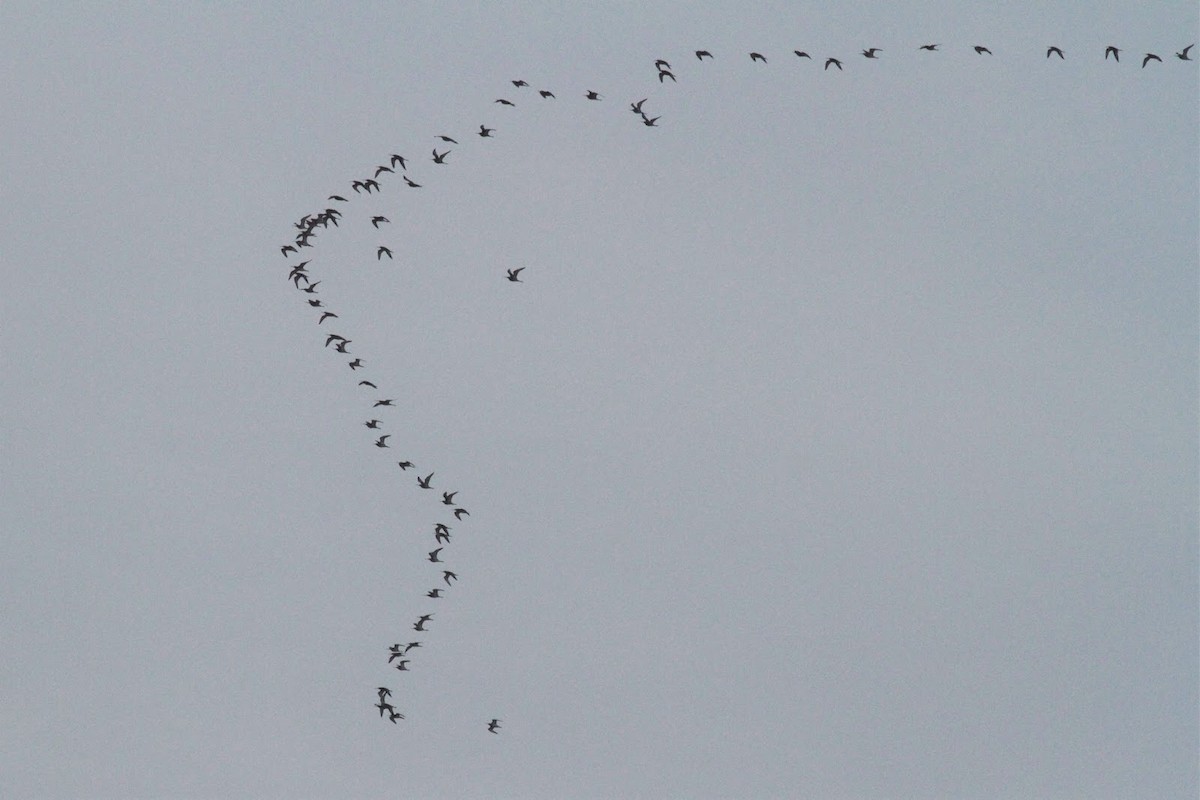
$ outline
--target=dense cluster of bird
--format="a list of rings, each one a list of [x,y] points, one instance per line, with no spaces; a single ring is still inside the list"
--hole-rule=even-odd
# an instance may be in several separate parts
[[[334,192],[325,201],[331,204],[296,221],[293,239],[279,248],[285,258],[297,257],[314,247],[314,240],[329,229],[342,226],[343,208],[352,205],[351,195]],[[386,176],[397,176],[406,188],[423,188],[410,171],[409,159],[393,152],[368,176],[347,181],[353,195],[371,195],[384,192]],[[340,319],[337,313],[325,307],[319,289],[324,280],[317,280],[310,267],[316,257],[288,265],[288,279],[317,314],[317,326]],[[362,424],[373,432],[384,431],[385,420],[374,416],[378,409],[395,408],[396,398],[378,396],[378,384],[360,376],[357,385],[373,392],[374,399],[369,406],[372,416]],[[421,641],[391,644],[386,663],[399,672],[408,672],[413,661],[408,655],[423,645]],[[435,547],[425,558],[432,564],[443,565],[442,555],[452,540],[449,520],[435,522],[432,531]],[[440,575],[435,574],[436,585],[423,591],[425,600],[441,599],[459,577],[453,570],[438,567]],[[453,151],[445,145],[460,146],[453,136],[438,134],[431,138],[442,144],[431,148],[430,163],[445,167]],[[392,689],[382,686],[377,689],[379,716],[395,724],[406,717],[389,702]],[[456,501],[458,491],[442,490],[440,503],[456,524],[470,513]],[[680,82],[676,70],[667,59],[658,58],[653,63],[659,85]],[[649,116],[644,109],[649,97],[631,101],[628,106],[644,127],[656,127],[662,115]],[[327,332],[323,344],[339,354],[354,356],[349,347],[354,341],[338,333]],[[539,102],[558,99],[552,89],[533,89],[525,79],[514,79],[509,82],[519,93],[528,90]],[[411,627],[418,633],[427,633],[435,613],[421,613]],[[433,481],[436,471],[416,476],[415,484],[419,490],[436,490]],[[840,57],[821,56],[824,72],[833,67],[842,72],[846,68]],[[394,259],[394,251],[385,243],[375,247],[376,262]],[[588,87],[577,95],[589,102],[603,102],[605,95]],[[392,433],[379,433],[372,443],[378,449],[391,449]],[[874,45],[859,51],[864,59],[879,60],[885,49]],[[502,277],[513,283],[523,283],[519,276],[526,267],[508,267]],[[368,218],[374,232],[391,223],[387,216],[375,214]],[[482,122],[474,133],[482,139],[492,139],[497,129]],[[1122,49],[1110,45],[1103,51],[1103,59],[1119,63]],[[1067,51],[1055,44],[1045,50],[1045,57],[1065,60]],[[942,43],[926,43],[911,49],[928,53],[942,53]],[[701,64],[715,60],[714,52],[701,48],[693,53]],[[353,374],[366,367],[362,358],[356,356],[346,362]],[[1141,68],[1164,60],[1155,53],[1144,53]],[[768,64],[768,56],[754,50],[747,55],[753,63]],[[1173,54],[1180,61],[1191,61],[1192,44]],[[981,56],[995,55],[986,45],[971,45],[968,49]],[[518,101],[502,96],[493,103],[508,108],[517,108]],[[396,462],[402,472],[417,468],[412,460],[402,459]],[[493,717],[487,724],[487,731],[496,735],[502,721]],[[814,60],[808,51],[798,49],[791,52],[798,59]]]

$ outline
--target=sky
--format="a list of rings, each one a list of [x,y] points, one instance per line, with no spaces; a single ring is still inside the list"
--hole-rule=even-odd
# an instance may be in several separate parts
[[[1172,55],[1200,38],[1196,3],[768,3],[30,3],[0,5],[0,377],[0,693],[0,796],[34,798],[725,798],[1194,798],[1198,773],[1198,418],[1200,143],[1197,64]],[[280,255],[301,218],[336,204],[343,216],[297,255]],[[460,580],[433,600],[443,566],[428,563],[438,521],[453,531],[440,556]],[[351,189],[397,153],[420,190],[385,172],[370,197]],[[389,645],[421,640],[405,673],[387,664]],[[287,275],[302,259],[318,293],[299,293]],[[374,707],[381,685],[404,718],[393,724]],[[351,339],[346,356],[323,346],[329,332]],[[643,97],[651,128],[629,109]]]

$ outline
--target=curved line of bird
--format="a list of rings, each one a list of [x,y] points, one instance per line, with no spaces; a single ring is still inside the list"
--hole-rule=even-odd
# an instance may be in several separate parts
[[[300,232],[279,249],[284,257],[299,256],[321,232],[340,227],[342,213],[336,206],[327,206],[318,212],[306,214],[292,225]],[[400,178],[407,188],[418,189],[424,187],[409,174],[409,159],[394,153],[375,169],[371,177],[351,180],[348,184],[354,195],[370,195],[384,190],[379,178],[390,174]],[[308,270],[313,258],[289,266],[288,279],[306,298],[308,306],[318,311],[317,325],[339,318],[338,314],[326,308],[318,293],[319,280]],[[407,672],[412,659],[406,656],[424,644],[419,640],[392,644],[388,649],[387,664],[398,671]],[[451,527],[447,521],[434,523],[432,532],[436,546],[425,558],[433,564],[442,565],[441,554],[451,542]],[[377,692],[379,715],[395,724],[406,717],[389,702],[392,693],[389,687],[379,686]],[[454,571],[440,567],[439,583],[423,595],[429,600],[442,598],[459,578]],[[441,501],[457,523],[470,514],[467,509],[457,504],[458,491],[443,491]],[[677,72],[666,59],[654,60],[658,83],[678,83]],[[340,354],[352,355],[349,349],[352,340],[333,332],[326,334],[324,345]],[[643,109],[649,98],[643,98],[628,105],[645,127],[656,127],[662,115],[651,117]],[[419,615],[412,627],[415,632],[426,633],[434,617],[433,612]],[[451,149],[439,150],[435,145],[429,158],[434,165],[446,165]],[[415,479],[418,489],[432,490],[436,470]],[[836,56],[825,56],[823,72],[833,67],[843,71],[845,64]],[[385,243],[376,247],[376,261],[394,258],[393,251]],[[396,399],[380,397],[370,407],[372,411],[394,407]],[[1120,63],[1121,48],[1109,45],[1104,52],[1104,59]],[[1065,60],[1065,51],[1053,44],[1045,51],[1045,57]],[[374,231],[391,222],[385,215],[372,215],[369,220]],[[878,46],[861,50],[863,58],[875,60],[885,51]],[[715,59],[711,50],[701,49],[692,53],[701,64]],[[482,139],[492,139],[496,128],[481,124],[475,134]],[[517,284],[524,267],[508,268],[504,278]],[[605,97],[597,90],[587,89],[580,96],[589,101],[602,101]],[[336,192],[328,197],[327,202],[349,205],[352,198]],[[388,450],[391,434],[383,433],[373,443],[376,448]],[[382,430],[383,420],[372,417],[363,423],[370,431]],[[355,357],[347,363],[354,374],[366,367],[361,357]],[[1193,61],[1189,54],[1195,44],[1173,53],[1179,61]],[[433,137],[443,145],[459,146],[459,142],[451,136],[439,134]],[[941,43],[919,45],[915,50],[930,53],[941,52]],[[1164,59],[1153,53],[1144,53],[1141,68]],[[498,734],[501,720],[493,717],[486,725],[488,733]],[[557,99],[554,91],[539,88],[536,93],[541,100]],[[767,64],[768,58],[757,51],[748,53],[751,62]],[[528,81],[516,79],[509,82],[517,91],[531,89]],[[359,386],[378,392],[377,383],[360,377]],[[994,55],[986,45],[971,45],[977,55]],[[405,459],[396,462],[401,471],[417,468],[412,461]],[[512,100],[501,96],[494,103],[508,108],[518,105]],[[791,53],[799,59],[814,59],[806,50],[795,50]]]

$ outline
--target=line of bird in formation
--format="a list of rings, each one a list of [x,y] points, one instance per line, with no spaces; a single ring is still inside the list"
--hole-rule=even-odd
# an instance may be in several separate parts
[[[313,245],[318,233],[340,225],[343,214],[337,207],[329,206],[318,212],[305,215],[292,225],[299,231],[290,243],[280,246],[283,256],[297,255]],[[355,195],[371,195],[384,189],[379,179],[388,174],[398,176],[408,188],[423,188],[409,172],[409,160],[400,154],[390,154],[386,162],[376,167],[371,177],[352,180],[349,185]],[[307,305],[319,312],[318,326],[340,317],[326,307],[317,293],[322,280],[315,280],[309,268],[313,258],[289,266],[288,280],[307,297]],[[389,646],[387,663],[400,672],[410,671],[408,653],[423,646],[421,640]],[[441,554],[451,540],[451,529],[446,522],[436,522],[433,529],[435,547],[425,558],[433,564],[442,564]],[[383,686],[377,688],[379,715],[395,724],[406,717],[389,702],[391,689]],[[424,596],[428,599],[440,599],[459,577],[454,571],[442,568],[440,577],[443,584],[428,589]],[[441,504],[449,509],[457,523],[470,514],[455,502],[458,491],[442,491]],[[336,333],[327,333],[324,344],[340,354],[352,355],[348,349],[353,340]],[[646,127],[656,127],[661,116],[649,117],[643,109],[648,97],[630,103],[630,108]],[[659,82],[677,82],[676,73],[666,59],[657,59],[654,64]],[[432,148],[431,160],[434,165],[446,165],[451,149]],[[412,627],[414,631],[424,633],[435,614],[420,614]],[[432,490],[435,471],[416,478],[417,488]],[[376,261],[394,258],[393,249],[382,243],[376,247]],[[374,231],[391,222],[385,215],[372,215],[369,220]],[[372,442],[377,449],[388,449],[391,433],[382,433]],[[475,134],[482,139],[492,139],[496,128],[481,124]],[[374,401],[371,410],[394,407],[395,398],[381,398]],[[518,284],[523,267],[507,268],[504,278]],[[383,430],[384,420],[372,417],[363,423],[371,431]],[[348,196],[336,193],[328,196],[328,202],[346,204],[352,202]],[[874,47],[860,51],[865,58],[876,60],[883,49]],[[1109,45],[1104,57],[1119,62],[1121,49]],[[581,95],[588,101],[600,101],[604,98],[598,91],[589,89]],[[366,367],[360,356],[347,362],[353,373]],[[1046,50],[1046,57],[1065,58],[1063,50],[1055,45]],[[440,133],[435,139],[445,145],[459,145],[458,140]],[[693,54],[701,62],[715,57],[709,50],[698,50]],[[502,720],[494,718],[487,723],[487,731],[497,734]],[[843,63],[833,56],[825,59],[826,71],[832,66],[842,69]],[[396,462],[401,471],[415,469],[415,463],[407,459]],[[1177,59],[1190,61],[1190,45],[1175,53]],[[539,89],[536,94],[543,99],[555,99],[556,95],[549,89]],[[519,90],[531,88],[527,80],[511,80],[512,86]],[[1162,61],[1159,56],[1148,52],[1142,59],[1143,68],[1151,61]],[[357,385],[377,391],[378,385],[363,377]],[[507,98],[498,98],[493,103],[514,108],[517,103]],[[762,53],[750,52],[751,61],[765,63],[768,59]],[[920,45],[919,51],[938,52],[941,44]],[[973,50],[980,55],[992,55],[987,46],[975,45]],[[812,59],[806,51],[796,50],[793,55],[803,59]]]

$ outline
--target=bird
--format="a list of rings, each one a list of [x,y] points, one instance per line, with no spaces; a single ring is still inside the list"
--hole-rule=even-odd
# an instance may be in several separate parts
[[[1119,55],[1120,49],[1114,46],[1110,46],[1106,47],[1105,54],[1105,60],[1108,60],[1109,55],[1112,55],[1113,59],[1119,63]]]
[[[503,105],[511,107],[515,107],[515,104],[507,99],[499,98],[494,101],[494,103]]]
[[[667,69],[671,69],[671,66],[669,62],[663,59],[657,59],[655,62],[655,67],[660,70]]]
[[[677,82],[676,78],[672,72],[665,70],[661,70],[658,75],[658,79],[660,80],[660,83],[665,83],[664,78],[669,77],[673,82]]]
[[[403,178],[407,185],[411,188],[421,188],[421,185],[416,183],[410,179],[406,174]]]
[[[389,714],[389,719],[394,725],[398,719],[405,719],[404,715],[398,712],[393,709]]]
[[[300,290],[310,294],[316,294],[316,288],[322,281],[317,281],[309,284],[305,287]]]
[[[797,57],[811,59],[812,58],[810,54],[804,51],[798,50],[793,51]]]
[[[434,163],[439,164],[445,164],[445,158],[449,155],[451,151],[447,150],[439,154],[436,149],[434,149],[432,159]]]
[[[332,312],[327,311],[323,312],[319,320],[319,324],[323,323],[326,319],[333,318],[338,318],[338,315]]]
[[[343,337],[339,335],[331,333],[327,337],[325,344],[326,349],[331,343],[337,341],[348,341]]]
[[[752,61],[759,61],[763,63],[767,63],[767,59],[761,53],[753,52],[751,51],[749,55]]]
[[[380,709],[380,716],[383,717],[384,715],[384,710],[387,709],[393,712],[395,711],[394,707],[392,706],[382,699],[381,699],[379,703],[375,706]]]
[[[428,553],[428,560],[433,563],[442,563],[438,556],[438,555],[443,548],[440,547]]]
[[[307,301],[310,306],[315,307],[321,307],[324,305],[320,299],[311,299]]]
[[[373,407],[388,406],[394,406],[394,400],[389,398],[376,401]]]
[[[697,59],[702,61],[706,57],[712,59],[713,57],[709,51],[705,50],[698,50],[694,52],[697,58]]]
[[[459,492],[455,491],[456,492],[443,492],[443,504],[448,505],[453,505],[453,497]]]
[[[444,135],[438,135],[436,138],[448,143],[459,144],[456,140],[448,136]]]
[[[332,201],[349,202],[345,197],[338,195],[332,195],[328,197],[328,200]]]
[[[507,271],[507,280],[514,282],[521,282],[518,275],[525,267],[519,267],[521,268],[509,269]]]
[[[1189,61],[1192,60],[1188,54],[1191,49],[1196,45],[1194,44],[1186,47],[1181,51],[1175,53],[1176,57],[1181,60],[1185,60]]]
[[[391,250],[385,246],[379,246],[377,250],[377,260],[381,260],[383,255],[387,255],[389,259],[393,259],[393,255]]]
[[[401,648],[405,646],[401,644],[397,643],[389,647],[389,651],[391,654],[388,664],[397,657],[401,656],[405,653]]]
[[[398,463],[398,465],[402,470],[406,470],[415,466],[411,461],[403,461]]]
[[[292,245],[286,245],[281,247],[281,252],[286,258],[289,252],[294,254],[298,252],[296,248]]]
[[[383,222],[390,223],[390,220],[386,217],[381,215],[377,215],[372,217],[371,222],[374,228],[378,229],[379,223]]]
[[[421,488],[428,489],[432,488],[430,481],[435,473],[431,472],[431,473],[423,478],[418,476],[418,484]]]
[[[357,358],[352,361],[348,363],[351,369],[355,370],[363,366],[361,358]]]
[[[432,598],[436,599],[442,597],[442,588],[435,588],[430,590],[426,594],[426,596]]]
[[[1050,46],[1046,52],[1046,58],[1050,58],[1052,54],[1056,54],[1059,56],[1060,60],[1065,59],[1063,52],[1060,47],[1054,46]]]
[[[370,429],[378,429],[382,421],[377,419],[372,419],[365,422],[364,425]]]
[[[349,353],[347,346],[352,341],[343,339],[335,345],[335,349],[338,353],[347,354]]]
[[[448,537],[449,531],[448,526],[443,523],[435,523],[435,535],[442,534],[446,534]]]
[[[485,138],[490,138],[495,129],[486,127],[481,124],[480,126],[480,130],[478,133],[479,136]]]
[[[588,90],[586,93],[586,99],[591,100],[595,100],[597,101],[602,99],[600,95],[596,91],[592,90]]]
[[[492,719],[488,724],[488,731],[494,734],[498,734],[498,729],[500,725],[501,720],[497,719]]]
[[[402,671],[410,671],[407,666],[408,663],[411,663],[411,660],[403,659],[399,663],[395,665],[395,669]]]
[[[992,52],[986,46],[974,46],[974,49],[977,54],[985,54],[992,55]]]
[[[634,114],[642,114],[642,105],[646,102],[648,98],[643,98],[635,103],[631,103],[630,106]]]
[[[386,439],[390,437],[390,434],[386,434],[379,437],[374,444],[379,448],[387,448]]]
[[[377,178],[384,173],[390,173],[394,174],[394,171],[391,167],[382,165],[377,167],[375,172],[374,177]]]
[[[381,188],[379,183],[373,179],[369,179],[363,182],[365,188],[368,193],[370,193],[374,190],[378,190]]]
[[[431,613],[426,615],[422,615],[414,625],[414,630],[422,632],[426,630],[424,626],[426,622],[430,621],[433,615]]]
[[[378,687],[377,691],[380,701],[391,695],[390,689],[386,687]]]
[[[373,382],[366,380],[361,380],[358,385],[362,386],[366,386],[372,388],[378,388]]]
[[[825,64],[824,69],[827,70],[831,64],[836,66],[839,70],[843,70],[842,63],[838,59],[831,57],[826,60]]]
[[[539,90],[539,95],[544,99],[556,98],[555,96],[551,91],[547,90]]]
[[[447,585],[451,585],[451,579],[457,580],[458,578],[457,574],[453,572],[448,570],[443,570],[443,577]]]
[[[526,87],[529,85],[526,81],[517,79],[519,80],[512,80],[511,83],[516,87]]]
[[[643,114],[642,119],[644,125],[650,127],[657,127],[656,122],[661,116],[650,118]]]
[[[1162,59],[1155,54],[1151,53],[1146,53],[1142,63],[1143,70],[1151,60],[1157,61],[1161,63]]]
[[[938,51],[940,44],[927,44],[919,47],[919,49],[928,51],[933,52]]]
[[[446,530],[435,530],[435,540],[439,543],[449,543],[450,539],[450,533]]]
[[[453,513],[456,519],[461,520],[463,516],[469,516],[469,512],[463,508],[456,508]]]
[[[412,649],[421,647],[423,643],[419,642],[411,642],[406,645],[405,649],[405,653]]]
[[[397,154],[392,154],[390,157],[390,162],[393,167],[399,164],[402,170],[406,169],[406,160],[404,157]]]
[[[872,47],[872,48],[861,50],[862,54],[867,58],[872,59],[878,59],[877,52],[881,52],[881,48]]]

